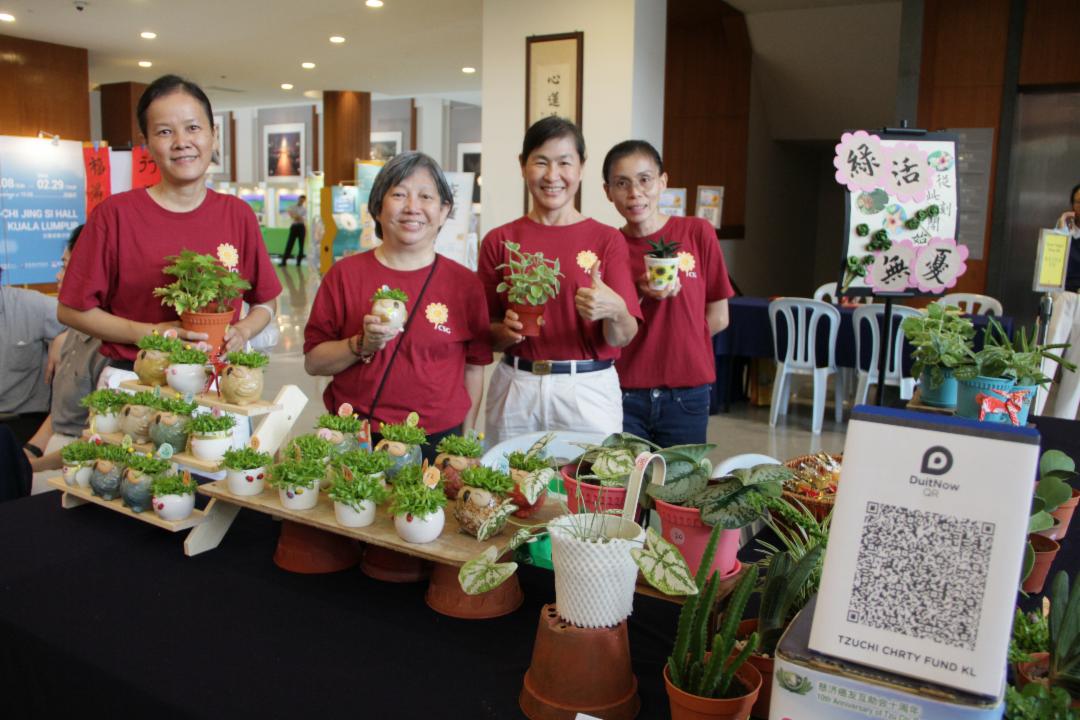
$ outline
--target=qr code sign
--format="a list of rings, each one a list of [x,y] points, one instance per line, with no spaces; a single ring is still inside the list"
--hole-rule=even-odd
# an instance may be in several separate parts
[[[974,651],[989,567],[995,524],[875,502],[867,502],[854,580],[847,616],[849,622]]]

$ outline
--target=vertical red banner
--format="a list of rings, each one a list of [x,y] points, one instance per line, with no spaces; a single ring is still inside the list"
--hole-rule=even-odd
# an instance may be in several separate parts
[[[88,220],[93,210],[111,194],[111,173],[109,149],[106,142],[100,143],[84,143],[83,153],[86,181],[86,217]]]
[[[157,184],[160,180],[160,171],[145,146],[135,146],[132,151],[132,189],[147,187]]]

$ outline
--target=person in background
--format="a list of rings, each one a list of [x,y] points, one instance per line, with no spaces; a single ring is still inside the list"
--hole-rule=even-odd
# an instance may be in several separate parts
[[[711,337],[729,325],[727,299],[734,294],[714,227],[702,218],[670,217],[659,212],[659,199],[668,182],[660,155],[650,143],[630,139],[611,148],[603,163],[604,190],[626,223],[621,231],[629,252],[629,264],[640,294],[644,324],[616,363],[622,389],[623,430],[663,446],[705,443],[712,386],[715,381],[715,362]],[[674,283],[663,291],[651,290],[644,260],[653,243],[661,240],[678,246],[679,270]]]
[[[486,405],[486,438],[490,444],[537,430],[567,430],[608,434],[622,430],[622,402],[614,360],[635,335],[641,316],[624,243],[617,231],[583,215],[573,206],[585,160],[585,141],[578,127],[566,119],[548,116],[532,125],[526,132],[519,163],[533,206],[525,216],[488,232],[481,246],[478,272],[487,293],[494,349],[506,353],[491,377]],[[496,289],[510,271],[498,267],[509,260],[506,243],[516,243],[524,253],[542,252],[547,260],[558,259],[563,277],[558,295],[546,302],[540,336],[527,338],[520,333],[524,326],[510,306],[506,295]]]
[[[306,195],[300,195],[296,204],[289,208],[287,212],[292,220],[284,253],[279,264],[284,267],[290,258],[294,241],[299,241],[298,246],[297,266],[298,268],[304,259],[304,255],[306,235]]]
[[[1052,313],[1048,326],[1046,342],[1052,344],[1070,342],[1071,346],[1063,351],[1065,360],[1080,364],[1080,279],[1080,183],[1072,188],[1069,197],[1070,209],[1063,212],[1056,223],[1056,229],[1066,233],[1071,236],[1071,246],[1066,268],[1065,291],[1053,293]],[[1058,418],[1075,419],[1080,405],[1080,371],[1072,372],[1062,370],[1048,400],[1046,390],[1039,389],[1033,414],[1041,415],[1045,413]],[[1054,377],[1057,365],[1053,360],[1043,360],[1043,374]]]
[[[305,370],[310,374],[334,376],[324,394],[325,409],[334,414],[342,403],[350,403],[360,417],[374,419],[372,444],[378,443],[380,423],[402,423],[410,412],[416,412],[429,437],[423,455],[431,461],[440,438],[475,428],[483,391],[484,366],[492,361],[489,339],[489,317],[483,289],[474,272],[434,252],[435,239],[453,207],[453,193],[436,161],[423,153],[412,152],[396,155],[378,172],[370,193],[370,210],[381,245],[373,250],[339,259],[323,279],[311,309],[304,335]],[[408,296],[406,325],[399,331],[371,312],[373,296],[382,287],[401,290]]]

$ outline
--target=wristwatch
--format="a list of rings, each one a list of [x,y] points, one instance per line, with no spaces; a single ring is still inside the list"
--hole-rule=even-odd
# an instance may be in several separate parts
[[[39,448],[31,443],[28,442],[23,445],[24,449],[36,458],[40,458],[43,457],[43,451]]]

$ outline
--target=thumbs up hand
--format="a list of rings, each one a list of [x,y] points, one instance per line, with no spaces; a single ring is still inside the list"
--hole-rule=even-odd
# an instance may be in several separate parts
[[[626,306],[621,296],[604,283],[600,274],[600,260],[591,267],[591,287],[578,289],[575,296],[575,306],[580,316],[587,320],[595,321],[619,317],[626,313]]]

